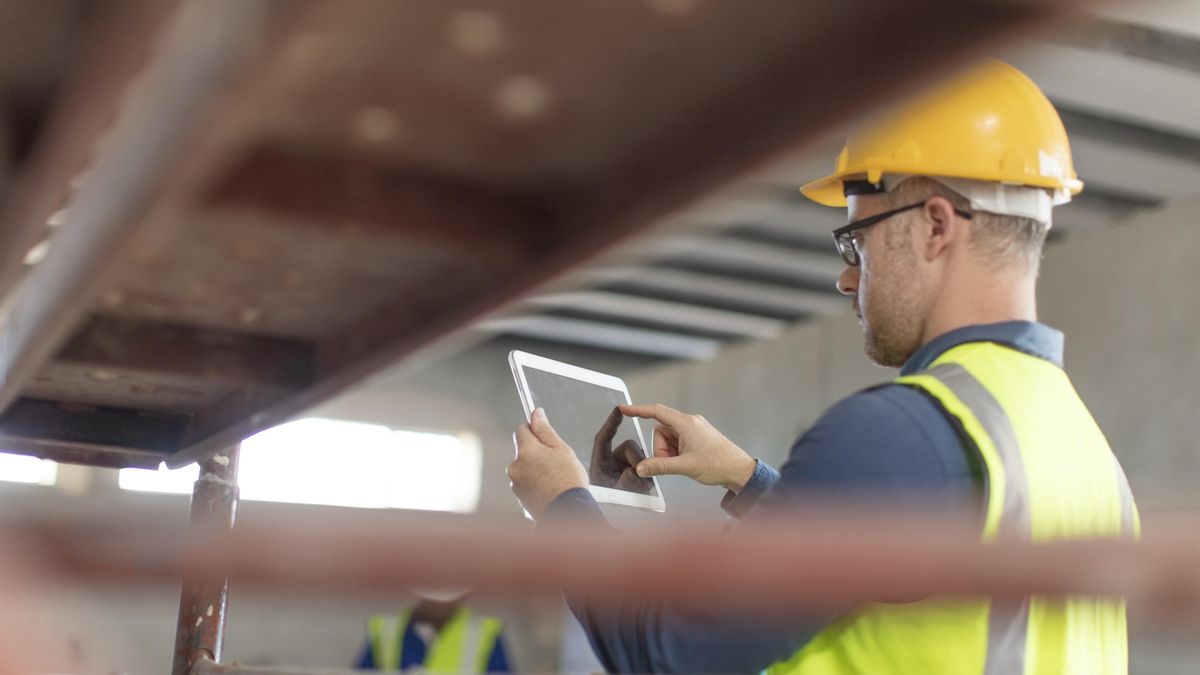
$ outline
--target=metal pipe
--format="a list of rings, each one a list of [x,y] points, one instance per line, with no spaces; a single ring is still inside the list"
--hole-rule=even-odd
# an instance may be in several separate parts
[[[1193,515],[1174,522],[1147,518],[1144,540],[1065,541],[1042,544],[1015,541],[979,542],[978,531],[929,510],[857,512],[807,508],[804,513],[719,537],[706,528],[675,527],[669,530],[609,536],[607,530],[582,525],[543,532],[483,518],[461,518],[456,526],[439,527],[434,520],[408,522],[374,513],[332,520],[261,515],[233,530],[192,537],[185,547],[177,529],[139,517],[79,519],[63,522],[0,521],[0,546],[26,542],[43,555],[45,573],[109,583],[176,579],[179,572],[225,570],[242,588],[291,589],[365,594],[408,589],[416,585],[468,585],[506,597],[525,599],[537,594],[556,595],[562,588],[610,599],[655,597],[670,600],[704,597],[731,610],[768,613],[894,597],[919,597],[929,594],[1018,596],[1075,594],[1124,596],[1144,609],[1200,612],[1200,538]]]
[[[204,658],[220,660],[224,634],[229,581],[226,569],[200,564],[186,565],[181,590],[172,675],[186,675],[197,660]],[[201,465],[200,475],[194,486],[191,508],[190,535],[202,538],[231,531],[234,525],[238,503],[237,468],[239,448],[235,446],[208,459]]]
[[[194,664],[188,675],[363,675],[363,670],[316,668],[302,668],[272,665],[268,666],[249,666],[221,664],[207,658],[200,658]]]

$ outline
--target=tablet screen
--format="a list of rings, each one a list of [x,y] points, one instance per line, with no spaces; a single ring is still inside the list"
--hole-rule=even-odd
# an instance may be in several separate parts
[[[646,456],[633,421],[616,411],[616,406],[627,404],[623,392],[533,368],[524,368],[525,379],[535,407],[543,408],[556,431],[574,450],[589,473],[591,485],[657,496],[654,480],[637,477],[633,467]]]

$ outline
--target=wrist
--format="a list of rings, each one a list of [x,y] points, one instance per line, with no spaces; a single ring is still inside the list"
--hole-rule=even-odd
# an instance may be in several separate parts
[[[722,486],[736,494],[741,492],[749,481],[757,467],[758,460],[743,452],[731,474],[728,479]]]
[[[531,514],[535,519],[539,519],[550,507],[550,506],[566,493],[578,488],[586,489],[587,484],[580,484],[579,481],[562,481],[550,487],[543,494],[539,504],[539,513],[535,514],[531,512]]]
[[[544,494],[537,504],[528,505],[526,508],[532,518],[536,521],[541,519],[550,508],[560,497],[572,488],[564,488],[557,491],[550,491]]]

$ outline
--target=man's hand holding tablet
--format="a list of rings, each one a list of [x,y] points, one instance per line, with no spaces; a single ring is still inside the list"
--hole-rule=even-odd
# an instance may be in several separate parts
[[[756,468],[757,462],[699,415],[689,415],[660,404],[632,406],[626,385],[619,378],[515,350],[508,355],[528,423],[520,426],[514,435],[517,453],[508,470],[513,490],[531,517],[537,519],[558,496],[574,488],[586,488],[597,501],[662,511],[666,506],[655,476],[681,474],[701,483],[741,492]],[[652,453],[644,449],[639,420],[655,420]]]
[[[519,426],[514,434],[514,440],[517,450],[517,457],[509,466],[507,472],[512,484],[513,491],[528,514],[535,520],[539,519],[551,502],[562,493],[574,488],[587,488],[589,484],[588,473],[571,448],[559,436],[550,424],[542,407],[533,411],[530,422]]]
[[[627,387],[621,379],[611,375],[519,351],[509,353],[510,364],[525,413],[529,434],[519,429],[518,448],[541,437],[541,445],[561,445],[570,450],[585,472],[588,481],[585,487],[597,502],[660,511],[665,510],[665,501],[655,478],[639,476],[636,471],[637,464],[650,455],[649,445],[640,431],[641,420],[622,415],[617,406],[631,404]],[[514,465],[516,490],[522,483],[521,460],[533,460],[522,456]],[[553,438],[537,433],[544,421],[546,431],[553,432]],[[533,412],[542,409],[543,420],[535,420]],[[541,480],[542,471],[538,471],[531,480]],[[536,511],[538,500],[534,497],[532,511]]]
[[[757,462],[700,416],[685,414],[660,404],[620,406],[597,435],[593,453],[591,473],[615,474],[623,489],[636,489],[628,472],[632,459],[640,453],[637,447],[611,449],[612,431],[625,415],[657,421],[654,434],[654,457],[642,460],[635,467],[637,476],[684,475],[706,485],[718,485],[737,492],[747,483]],[[573,488],[587,488],[590,482],[598,481],[581,463],[572,448],[561,439],[548,420],[542,408],[534,410],[530,423],[519,426],[514,435],[517,456],[507,469],[514,492],[526,511],[536,520],[559,495]]]

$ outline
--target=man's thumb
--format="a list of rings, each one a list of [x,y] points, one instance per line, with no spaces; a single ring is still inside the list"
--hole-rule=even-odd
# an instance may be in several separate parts
[[[551,425],[547,417],[543,408],[536,408],[531,417],[530,428],[542,443],[548,445],[552,445],[561,443],[561,439]]]
[[[641,477],[647,477],[663,475],[680,475],[685,474],[686,468],[683,464],[685,464],[680,457],[661,457],[657,458],[649,458],[642,461],[636,466],[636,473]]]

